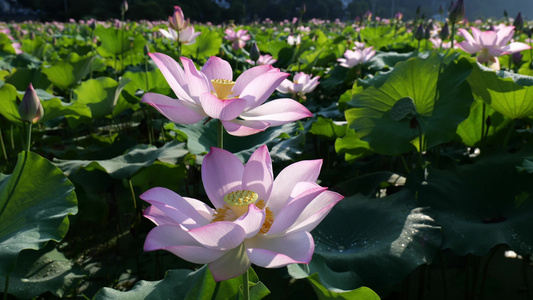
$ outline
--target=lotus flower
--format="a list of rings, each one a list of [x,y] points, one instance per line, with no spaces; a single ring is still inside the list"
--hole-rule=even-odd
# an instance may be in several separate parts
[[[246,45],[246,41],[250,40],[251,36],[247,34],[247,30],[240,29],[236,32],[231,28],[227,28],[225,31],[226,36],[223,38],[232,42],[232,48],[235,50],[242,49]]]
[[[196,39],[201,33],[202,32],[195,32],[195,30],[193,26],[192,25],[187,27],[181,31],[178,32],[169,26],[168,31],[164,29],[159,29],[160,33],[165,37],[174,41],[177,41],[185,45],[187,45],[195,43]]]
[[[297,96],[305,100],[305,95],[313,91],[319,84],[318,80],[321,76],[312,77],[312,75],[309,75],[302,72],[298,72],[294,77],[292,82],[289,80],[285,79],[280,85],[277,89],[280,93],[291,94],[294,96],[298,95]]]
[[[169,17],[169,21],[170,27],[176,31],[181,31],[188,27],[189,23],[189,21],[185,19],[184,14],[180,6],[174,6],[174,11],[173,15]]]
[[[368,47],[362,50],[356,49],[358,50],[347,50],[344,54],[344,58],[340,58],[336,60],[341,63],[339,65],[347,68],[351,68],[358,65],[363,64],[369,61],[376,53],[373,47]]]
[[[253,264],[268,268],[276,268],[295,263],[308,263],[311,259],[314,249],[314,241],[309,232],[316,227],[343,196],[315,184],[323,161],[317,160],[301,161],[288,166],[274,180],[270,156],[267,147],[263,145],[253,153],[246,165],[231,153],[215,147],[205,156],[202,167],[202,178],[206,193],[214,208],[210,207],[201,201],[181,196],[165,188],[152,188],[139,197],[152,205],[144,211],[144,216],[157,225],[147,235],[144,246],[144,251],[166,250],[190,262],[202,264],[207,264],[216,281],[227,280],[241,275]]]
[[[303,118],[313,116],[307,108],[295,101],[287,98],[273,100],[264,103],[278,86],[288,75],[269,65],[259,66],[254,67],[244,72],[234,81],[232,68],[229,63],[217,57],[211,57],[199,72],[191,60],[182,56],[183,69],[175,60],[164,54],[158,53],[148,54],[154,61],[179,99],[173,99],[167,96],[153,93],[146,93],[143,97],[142,101],[152,106],[171,121],[182,124],[193,124],[207,117],[220,120],[229,134],[239,136],[249,135],[262,131],[271,126],[279,126]]]
[[[478,28],[472,27],[471,28],[473,36],[464,28],[458,29],[459,32],[466,40],[456,45],[461,49],[468,53],[472,54],[479,53],[476,60],[480,63],[490,63],[490,67],[497,70],[500,69],[499,61],[497,57],[508,54],[511,54],[532,48],[525,43],[515,42],[508,44],[512,39],[514,31],[514,26],[504,26],[495,31],[490,30],[482,32]]]
[[[287,37],[287,43],[292,46],[296,45],[297,46],[301,44],[301,36],[298,34],[295,38],[292,34]]]
[[[249,64],[254,65],[258,65],[256,66],[263,65],[273,65],[277,60],[278,59],[274,59],[271,55],[265,54],[267,55],[260,55],[258,60],[255,63],[253,60],[249,59],[246,60]]]

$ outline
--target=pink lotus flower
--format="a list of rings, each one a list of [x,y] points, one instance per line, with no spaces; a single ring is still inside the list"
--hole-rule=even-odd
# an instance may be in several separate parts
[[[259,59],[255,63],[253,60],[249,59],[245,60],[252,65],[273,65],[277,60],[278,59],[274,59],[271,55],[265,54],[267,55],[260,55]]]
[[[340,66],[348,68],[351,68],[360,64],[363,64],[367,62],[375,55],[376,51],[372,47],[368,47],[362,50],[357,49],[355,50],[347,50],[344,54],[344,58],[340,58],[336,61],[340,62]]]
[[[187,45],[195,43],[196,39],[201,33],[202,32],[195,32],[195,28],[191,25],[180,31],[179,32],[170,27],[169,26],[168,31],[160,28],[159,30],[162,35],[167,38],[174,41],[177,41],[185,45]]]
[[[309,263],[314,251],[314,242],[310,233],[324,218],[336,203],[344,198],[340,195],[316,184],[322,162],[318,160],[301,161],[288,166],[274,180],[270,156],[267,147],[263,145],[253,153],[246,165],[231,153],[215,147],[205,156],[202,167],[202,178],[206,193],[215,209],[198,200],[181,196],[167,189],[158,187],[148,190],[139,197],[151,204],[144,212],[144,216],[157,225],[146,237],[144,251],[166,250],[190,262],[201,264],[207,263],[216,281],[227,280],[241,275],[253,264],[268,268],[276,268],[295,263]]]
[[[312,77],[312,75],[309,75],[302,72],[298,72],[294,77],[292,82],[289,80],[285,79],[280,85],[277,89],[280,93],[291,94],[294,96],[298,95],[297,96],[305,100],[305,95],[313,91],[319,84],[318,80],[321,76]]]
[[[296,45],[297,46],[301,44],[301,36],[298,34],[295,38],[292,34],[287,37],[287,43],[292,46]]]
[[[163,95],[152,93],[146,93],[143,97],[142,101],[152,106],[171,121],[182,124],[193,124],[207,117],[220,120],[229,134],[239,136],[251,135],[264,130],[269,127],[282,125],[303,118],[313,116],[307,108],[295,101],[287,98],[273,100],[264,103],[277,87],[288,75],[269,65],[259,66],[254,67],[244,72],[234,81],[232,68],[229,63],[217,57],[211,57],[199,72],[191,60],[182,56],[183,69],[175,60],[164,54],[158,53],[149,53],[178,98],[174,99]]]
[[[500,68],[498,57],[503,55],[515,53],[532,48],[528,45],[520,42],[515,42],[508,44],[512,39],[514,31],[514,26],[504,26],[495,31],[490,30],[482,32],[478,28],[472,27],[471,28],[473,36],[464,28],[458,29],[459,32],[466,40],[457,44],[458,47],[468,53],[472,54],[479,53],[476,60],[480,63],[485,63],[490,62],[491,68],[499,70]]]
[[[231,28],[227,28],[225,31],[226,36],[223,38],[232,42],[232,48],[235,50],[241,49],[246,45],[246,41],[250,40],[251,36],[247,34],[247,30],[240,29],[236,32]]]

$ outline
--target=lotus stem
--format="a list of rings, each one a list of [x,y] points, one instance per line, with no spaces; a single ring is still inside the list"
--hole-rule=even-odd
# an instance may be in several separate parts
[[[0,143],[2,147],[3,154],[6,161],[8,160],[7,154],[5,146],[3,139],[3,134],[1,128],[0,129]]]
[[[217,147],[221,149],[224,149],[223,144],[224,146],[223,139],[224,131],[224,127],[221,121],[219,119],[218,123],[217,136]]]
[[[247,270],[243,275],[243,299],[246,300],[250,300],[249,285],[249,270]]]
[[[215,288],[213,294],[211,298],[211,300],[215,300],[217,296],[220,286],[220,281],[216,282]]]
[[[132,196],[133,205],[135,212],[137,209],[136,198],[132,183],[131,178],[128,178],[129,185]]]
[[[450,38],[451,44],[450,49],[453,49],[454,45],[454,40],[455,28],[455,24],[456,23],[452,22],[451,27],[451,34]]]
[[[27,138],[26,151],[29,152],[30,152],[31,144],[31,138],[32,124],[31,122],[27,123],[29,124],[27,128]]]

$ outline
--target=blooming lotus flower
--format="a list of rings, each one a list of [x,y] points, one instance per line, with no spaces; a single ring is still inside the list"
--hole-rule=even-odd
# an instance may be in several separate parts
[[[340,58],[336,60],[341,63],[339,65],[347,68],[351,68],[360,64],[363,64],[369,61],[376,53],[372,46],[366,48],[362,50],[356,49],[358,50],[347,50],[344,54],[344,58]]]
[[[182,124],[192,124],[198,122],[207,117],[220,120],[229,134],[239,136],[246,136],[262,131],[271,126],[279,126],[303,118],[312,116],[308,109],[296,101],[287,98],[277,99],[264,103],[283,80],[289,75],[269,65],[257,66],[245,71],[234,81],[232,68],[229,63],[217,57],[211,57],[199,72],[191,60],[182,56],[181,60],[183,67],[167,55],[159,53],[148,54],[154,61],[179,99],[173,99],[167,96],[153,93],[146,93],[141,101],[151,105],[171,121]]]
[[[245,60],[252,65],[273,65],[277,60],[278,59],[274,59],[271,55],[265,54],[267,55],[260,55],[258,60],[255,63],[253,60],[249,59]]]
[[[292,94],[294,98],[297,94],[299,98],[306,99],[305,95],[313,91],[319,84],[318,80],[321,76],[312,77],[312,75],[309,75],[302,72],[298,72],[294,77],[292,82],[289,80],[285,79],[280,85],[277,89],[279,92],[287,94]]]
[[[196,39],[201,33],[202,32],[195,32],[195,30],[193,26],[192,25],[187,27],[181,31],[178,32],[172,28],[168,27],[168,31],[164,29],[159,29],[160,33],[165,37],[174,41],[177,41],[185,45],[187,45],[195,43]]]
[[[181,196],[168,189],[157,187],[144,192],[140,198],[151,204],[144,212],[144,216],[157,225],[147,235],[144,246],[144,251],[166,250],[190,262],[201,264],[207,264],[216,281],[231,279],[244,273],[253,264],[268,268],[276,268],[295,263],[309,263],[314,251],[314,242],[310,233],[324,218],[336,203],[344,198],[340,195],[316,184],[323,160],[301,161],[288,166],[274,180],[270,156],[267,147],[263,145],[253,153],[246,165],[231,153],[215,147],[205,156],[202,167],[202,179],[206,193],[214,208],[198,200]]]
[[[251,36],[247,34],[247,30],[239,29],[236,33],[233,29],[229,28],[228,27],[225,31],[226,36],[223,38],[232,42],[232,48],[235,50],[241,49],[246,45],[246,41],[250,40]]]
[[[301,36],[298,34],[295,38],[292,34],[287,37],[287,43],[292,46],[296,45],[300,45],[301,43]]]
[[[501,27],[496,31],[491,30],[482,32],[478,28],[472,27],[471,28],[473,36],[464,28],[458,29],[459,32],[466,40],[456,45],[461,49],[468,53],[472,54],[479,53],[476,60],[480,63],[485,63],[490,62],[491,68],[499,70],[499,61],[497,57],[508,54],[511,54],[532,48],[525,43],[515,42],[508,44],[512,39],[514,31],[514,26],[504,26],[506,27]]]
[[[169,17],[169,21],[170,27],[176,31],[181,31],[188,27],[189,25],[189,21],[185,19],[184,14],[180,6],[174,6],[174,11],[173,15]]]

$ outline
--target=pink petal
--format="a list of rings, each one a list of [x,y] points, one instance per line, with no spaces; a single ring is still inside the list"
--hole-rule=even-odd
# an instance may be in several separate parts
[[[200,104],[200,96],[205,93],[211,93],[211,84],[205,75],[197,70],[192,60],[181,56],[181,61],[183,65],[184,69],[184,75],[187,80],[187,85],[186,89],[191,97],[196,103]]]
[[[222,149],[216,148],[211,148],[209,153],[204,157],[201,174],[205,190],[208,197],[216,208],[222,207],[224,204],[223,197],[229,192],[241,189],[244,166],[242,162],[235,156],[231,153]]]
[[[292,122],[303,118],[312,117],[313,115],[305,106],[292,99],[286,98],[282,98],[269,101],[261,106],[245,112],[240,115],[245,120],[254,120],[268,122],[272,126],[278,126]]]
[[[228,250],[234,248],[242,243],[246,237],[246,233],[243,227],[233,222],[225,221],[219,221],[197,228],[188,231],[191,237],[203,246],[210,249],[221,250]]]
[[[481,30],[475,27],[471,27],[471,29],[473,36],[473,41],[472,41],[468,38],[465,35],[465,39],[476,44],[480,44],[481,38],[482,37],[480,37],[482,33]]]
[[[248,109],[252,109],[260,105],[267,100],[274,91],[279,85],[289,74],[281,72],[277,69],[268,72],[264,74],[259,76],[250,82],[244,89],[240,95],[240,97],[246,99],[248,103]]]
[[[485,48],[490,48],[496,46],[496,41],[498,37],[496,33],[492,31],[485,31],[480,34],[479,39],[481,46]]]
[[[245,230],[246,236],[245,238],[250,238],[256,235],[262,227],[264,221],[266,216],[264,211],[258,208],[254,204],[250,204],[248,210],[248,212],[233,222],[240,226]]]
[[[464,41],[460,43],[455,44],[457,45],[457,47],[466,52],[472,54],[479,53],[477,52],[481,51],[481,46],[477,44],[473,44],[466,41]]]
[[[276,214],[275,219],[273,223],[268,232],[269,236],[271,234],[273,235],[281,233],[293,225],[307,205],[313,201],[316,197],[327,189],[323,187],[318,187],[311,190],[307,191],[301,194],[292,200],[286,205],[284,206],[278,214]]]
[[[306,160],[291,164],[282,170],[274,180],[273,187],[269,200],[267,201],[267,205],[276,215],[280,210],[286,204],[293,189],[298,182],[316,182],[319,175],[322,164],[322,160]]]
[[[267,200],[272,189],[273,177],[272,164],[270,155],[267,146],[263,145],[254,152],[249,159],[244,168],[242,183],[243,189],[250,190],[256,192],[260,199]]]
[[[329,191],[325,191],[317,196],[301,213],[297,220],[295,221],[293,226],[286,230],[287,234],[295,232],[306,231],[312,231],[327,215],[330,212],[334,205],[344,198],[343,196],[335,192]]]
[[[178,256],[188,261],[201,264],[211,262],[217,259],[223,255],[226,251],[205,248],[191,237],[186,231],[182,230],[179,226],[163,225],[154,228],[149,232],[145,240],[144,251],[165,250],[169,251]]]
[[[235,94],[240,95],[246,86],[252,81],[259,76],[268,72],[274,69],[271,65],[263,65],[261,66],[257,66],[249,69],[243,72],[236,80],[235,86],[234,86],[233,90]]]
[[[187,199],[168,189],[160,187],[155,187],[145,192],[138,197],[156,207],[161,212],[172,219],[175,223],[184,225],[188,228],[196,228],[210,223],[214,210],[199,200],[188,198]],[[144,215],[158,225],[166,223],[167,219],[158,219],[159,212],[155,211],[156,214],[152,215]],[[150,211],[145,211],[145,213],[150,213]]]
[[[245,245],[247,249],[247,253],[250,260],[254,264],[262,267],[271,268],[276,268],[285,266],[294,263],[309,263],[312,257],[314,250],[314,242],[312,236],[307,232],[298,232],[293,234],[281,236],[259,235],[253,238],[245,241]]]
[[[473,44],[477,43],[475,39],[472,36],[467,30],[463,28],[459,28],[458,30],[458,34],[462,35],[469,44]]]
[[[522,51],[527,50],[531,48],[530,46],[524,43],[520,42],[514,42],[510,44],[509,44],[502,48],[500,49],[510,54]]]
[[[164,77],[178,98],[194,102],[187,92],[184,88],[187,84],[186,85],[185,75],[183,70],[179,64],[173,59],[167,55],[160,53],[149,53],[148,55],[150,56],[162,73]]]
[[[212,56],[208,60],[204,65],[200,71],[205,74],[210,81],[214,79],[220,79],[233,80],[233,72],[230,64],[226,61],[218,57]]]
[[[243,111],[247,103],[245,99],[240,98],[236,98],[223,100],[218,98],[210,93],[205,93],[200,96],[200,101],[205,112],[208,115],[212,118],[226,121],[234,119],[238,117]]]
[[[151,205],[143,211],[143,216],[151,221],[156,225],[174,225],[176,226],[180,224],[176,221],[176,220],[155,206]]]
[[[269,123],[261,121],[254,121],[252,120],[248,121],[235,119],[230,121],[222,121],[223,125],[226,130],[230,135],[239,136],[246,136],[254,134],[263,131],[269,127]]]
[[[234,278],[239,276],[243,274],[250,268],[251,264],[250,260],[249,260],[243,245],[235,248],[228,251],[222,256],[218,259],[208,264],[208,267],[212,274],[214,278],[217,282]]]
[[[282,93],[289,94],[291,93],[291,90],[293,90],[292,85],[293,87],[293,83],[290,80],[286,79],[284,80],[283,80],[277,88],[276,90]]]
[[[157,110],[168,119],[173,122],[180,124],[193,124],[198,122],[207,116],[200,106],[184,100],[177,99],[173,99],[167,96],[153,93],[145,93],[141,101],[148,104]]]
[[[514,26],[506,26],[497,31],[497,39],[496,44],[499,46],[504,46],[513,38],[514,28],[515,30]]]

